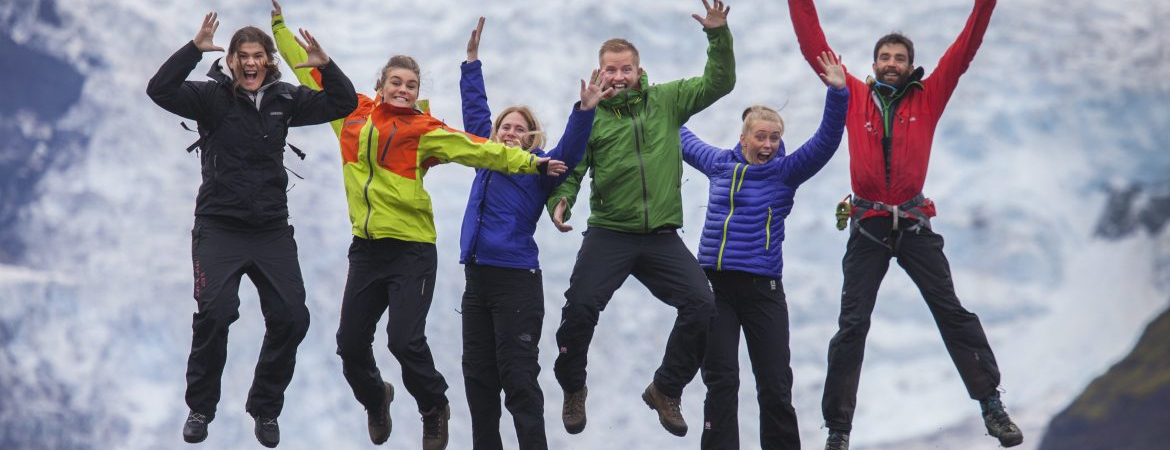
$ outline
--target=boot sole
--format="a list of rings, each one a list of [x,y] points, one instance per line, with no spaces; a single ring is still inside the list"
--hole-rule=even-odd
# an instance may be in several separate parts
[[[185,442],[194,444],[203,442],[207,437],[207,433],[200,436],[189,436],[184,433],[184,440]]]
[[[650,394],[647,392],[643,392],[642,398],[648,407],[657,413],[659,417],[660,423],[664,428],[667,431],[671,434],[680,437],[685,437],[688,430],[687,428],[672,428],[666,421],[662,412],[661,412],[654,406]]]
[[[1022,434],[1016,434],[1012,436],[1008,436],[997,438],[1002,446],[1006,448],[1009,447],[1013,447],[1019,445],[1023,442],[1023,438]]]
[[[586,425],[586,420],[582,420],[579,424],[571,424],[567,422],[564,422],[564,426],[567,432],[571,434],[579,434],[585,429]]]

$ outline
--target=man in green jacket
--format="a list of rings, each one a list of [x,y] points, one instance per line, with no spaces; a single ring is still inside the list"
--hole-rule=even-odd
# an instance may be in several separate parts
[[[642,397],[656,411],[663,426],[671,433],[683,437],[688,429],[679,409],[682,390],[699,369],[711,317],[715,312],[712,292],[699,265],[675,231],[682,226],[681,185],[682,163],[679,128],[691,117],[731,91],[736,80],[731,36],[726,20],[729,9],[719,0],[712,5],[703,0],[707,16],[692,15],[703,27],[710,42],[703,76],[651,86],[639,65],[638,50],[624,38],[607,40],[599,50],[600,70],[612,77],[615,94],[598,105],[584,161],[551,195],[547,204],[555,225],[563,232],[573,229],[565,223],[587,170],[592,173],[589,226],[577,257],[556,337],[560,351],[553,370],[564,392],[563,420],[567,431],[576,435],[585,428],[586,369],[588,348],[601,311],[631,273],[661,301],[679,310],[662,362]]]

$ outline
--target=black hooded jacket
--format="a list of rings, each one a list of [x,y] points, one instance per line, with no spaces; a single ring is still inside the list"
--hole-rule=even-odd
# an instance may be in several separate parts
[[[287,223],[288,213],[286,192],[288,177],[283,164],[288,127],[322,124],[345,117],[357,107],[357,97],[352,83],[333,61],[320,68],[322,92],[276,80],[271,71],[264,86],[253,94],[234,88],[232,79],[217,60],[207,74],[211,81],[185,81],[203,56],[193,42],[189,42],[165,62],[148,84],[147,93],[154,102],[166,110],[182,117],[197,121],[200,138],[202,181],[196,200],[195,215],[227,219],[242,226],[257,228],[279,227]]]

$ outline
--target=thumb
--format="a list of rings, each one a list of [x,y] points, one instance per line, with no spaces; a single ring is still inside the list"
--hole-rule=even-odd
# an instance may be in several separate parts
[[[222,47],[218,46],[213,46],[207,51],[217,51],[221,52],[225,51]]]

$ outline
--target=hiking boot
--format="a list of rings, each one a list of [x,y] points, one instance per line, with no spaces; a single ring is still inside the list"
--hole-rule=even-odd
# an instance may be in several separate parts
[[[383,382],[384,388],[384,404],[380,407],[373,410],[367,410],[368,420],[368,430],[371,441],[376,445],[380,445],[386,442],[390,435],[392,428],[392,422],[390,414],[390,405],[394,397],[394,388],[389,382]]]
[[[207,427],[212,418],[204,414],[190,411],[183,428],[183,433],[184,441],[190,443],[199,443],[205,440],[208,434]]]
[[[825,450],[848,450],[849,446],[849,433],[835,430],[830,430],[824,449]]]
[[[254,432],[257,439],[263,446],[270,448],[274,448],[278,445],[280,438],[279,426],[275,417],[271,418],[267,418],[260,416],[256,416]]]
[[[585,407],[585,403],[588,391],[584,385],[581,389],[573,393],[565,393],[562,414],[563,423],[566,431],[572,434],[577,434],[582,432],[586,425],[587,419]]]
[[[423,450],[443,450],[447,447],[448,441],[448,422],[450,418],[450,410],[449,405],[435,406],[428,412],[422,414],[423,430],[423,439],[422,437]]]
[[[988,434],[993,437],[997,438],[1003,447],[1012,447],[1021,444],[1023,440],[1023,435],[1019,428],[1012,421],[1006,411],[998,393],[996,393],[980,402],[984,421]]]
[[[650,408],[657,411],[660,422],[667,431],[676,436],[682,437],[686,435],[688,428],[682,415],[680,410],[681,398],[675,398],[667,396],[657,389],[656,385],[652,382],[646,389],[641,397]]]

